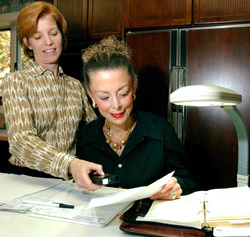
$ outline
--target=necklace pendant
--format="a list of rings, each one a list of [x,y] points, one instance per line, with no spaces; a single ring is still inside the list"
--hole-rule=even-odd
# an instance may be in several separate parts
[[[112,142],[108,139],[106,139],[106,143],[109,144]]]

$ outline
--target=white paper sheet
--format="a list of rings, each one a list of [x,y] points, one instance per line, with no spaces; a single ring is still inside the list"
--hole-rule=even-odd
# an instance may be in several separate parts
[[[151,184],[150,185],[136,188],[125,190],[100,197],[93,197],[90,201],[88,208],[91,208],[101,206],[109,205],[118,203],[129,202],[135,201],[140,199],[147,198],[160,191],[163,185],[167,183],[170,179],[174,173],[174,171]]]
[[[10,211],[24,213],[29,213],[33,216],[48,219],[57,220],[76,223],[81,224],[85,224],[100,227],[107,225],[114,217],[122,213],[123,211],[130,203],[116,204],[108,206],[89,209],[86,209],[92,196],[87,194],[83,194],[83,190],[77,188],[74,183],[70,184],[71,183],[57,183],[57,185],[31,194],[22,196],[15,199],[0,206],[0,210],[5,211]],[[33,204],[23,203],[23,200],[35,201],[44,202],[49,202],[62,203],[74,205],[73,209],[53,207]],[[115,192],[119,189],[112,189],[104,187],[98,190],[97,195],[102,195],[113,192]],[[91,193],[95,196],[95,191]]]
[[[250,225],[245,225],[241,226],[232,226],[218,227],[214,228],[213,235],[217,237],[233,237],[238,236],[236,237],[245,236],[250,236]]]

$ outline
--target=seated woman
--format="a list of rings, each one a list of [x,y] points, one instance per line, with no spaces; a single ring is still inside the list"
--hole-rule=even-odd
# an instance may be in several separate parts
[[[105,173],[117,174],[121,180],[117,185],[126,188],[130,188],[147,185],[160,178],[170,172],[175,171],[174,175],[168,183],[162,187],[161,191],[152,196],[151,199],[170,199],[179,198],[181,194],[186,194],[196,190],[197,186],[190,173],[187,167],[187,160],[182,146],[169,122],[165,119],[148,112],[136,111],[133,108],[133,102],[137,86],[137,79],[130,60],[131,52],[124,42],[122,42],[111,36],[90,47],[84,51],[82,56],[84,63],[84,85],[88,94],[92,100],[94,108],[98,108],[100,115],[97,120],[93,121],[85,126],[80,128],[77,147],[77,157],[96,163],[101,164]]]

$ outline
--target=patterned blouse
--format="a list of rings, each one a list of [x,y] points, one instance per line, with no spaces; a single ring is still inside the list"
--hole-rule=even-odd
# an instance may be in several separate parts
[[[12,155],[9,161],[14,165],[27,167],[47,173],[57,177],[68,179],[68,170],[70,162],[75,158],[75,136],[80,121],[83,117],[86,123],[87,123],[97,118],[89,103],[81,82],[64,74],[60,66],[58,77],[56,81],[52,72],[43,68],[30,59],[26,64],[23,70],[7,74],[3,80],[2,85],[2,96],[5,118],[8,131],[9,150]]]

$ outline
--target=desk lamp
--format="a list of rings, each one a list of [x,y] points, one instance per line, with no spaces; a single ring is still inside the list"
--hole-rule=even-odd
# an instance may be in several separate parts
[[[240,113],[236,105],[242,102],[242,98],[240,94],[238,94],[232,90],[222,87],[211,85],[194,85],[182,87],[170,94],[170,102],[177,105],[190,106],[202,107],[211,106],[217,106],[222,108],[229,116],[231,118],[236,129],[238,140],[238,161],[237,182],[237,186],[243,186],[248,185],[249,177],[249,142],[247,128],[245,122]]]

